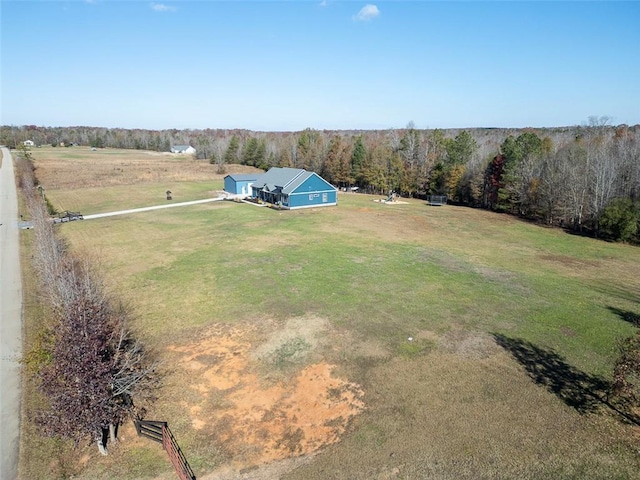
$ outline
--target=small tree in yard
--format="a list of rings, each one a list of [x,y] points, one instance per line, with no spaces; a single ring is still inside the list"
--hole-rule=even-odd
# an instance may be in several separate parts
[[[81,278],[76,277],[78,281],[70,286],[69,301],[62,312],[57,312],[58,320],[53,331],[53,346],[50,362],[42,367],[39,373],[43,392],[48,400],[51,408],[39,414],[38,419],[46,433],[73,439],[77,442],[88,434],[95,438],[102,453],[106,453],[104,447],[102,432],[114,421],[120,423],[122,412],[114,411],[110,403],[110,381],[111,361],[110,334],[107,324],[108,319],[100,298],[95,295],[85,296]]]
[[[138,393],[148,396],[154,390],[156,379],[154,373],[155,365],[149,364],[139,343],[132,341],[126,330],[125,323],[129,314],[127,309],[121,306],[113,307],[113,303],[104,295],[102,286],[88,265],[66,257],[60,271],[61,275],[56,289],[64,301],[59,303],[53,313],[56,320],[52,331],[53,345],[49,362],[42,367],[39,373],[43,392],[51,405],[48,410],[39,414],[38,419],[46,433],[80,441],[83,437],[90,436],[95,439],[101,453],[106,454],[104,435],[109,430],[112,441],[116,440],[116,428],[127,416],[135,414],[133,399]]]

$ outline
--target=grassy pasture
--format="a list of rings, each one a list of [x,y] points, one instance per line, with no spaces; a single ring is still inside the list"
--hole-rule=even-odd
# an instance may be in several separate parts
[[[358,194],[340,194],[338,207],[285,212],[230,202],[198,205],[66,224],[61,227],[73,248],[99,258],[111,289],[132,302],[138,315],[133,329],[151,348],[168,358],[165,389],[149,416],[169,420],[199,478],[231,478],[210,472],[238,461],[210,431],[192,429],[192,404],[213,413],[224,406],[224,396],[209,396],[205,405],[185,386],[197,380],[173,361],[167,349],[194,343],[215,325],[247,331],[246,344],[260,345],[274,327],[307,314],[325,320],[329,326],[313,355],[336,366],[336,373],[361,386],[366,410],[352,420],[341,439],[282,475],[286,478],[640,478],[636,428],[625,424],[591,394],[610,373],[617,340],[631,334],[634,327],[624,319],[640,312],[640,249],[573,236],[489,212],[455,207],[429,207],[419,200],[390,206],[374,202],[375,197]],[[50,157],[35,152],[38,178],[45,184],[52,203],[87,213],[163,203],[164,190],[183,191],[186,199],[201,198],[223,186],[211,165],[136,152],[87,152],[75,157],[65,149],[42,149]],[[85,467],[75,478],[171,478],[171,468],[158,454],[156,445],[132,438],[130,428],[124,445],[105,460],[88,461],[94,450],[81,450]],[[114,165],[135,154],[154,172],[168,172],[142,181],[124,176],[114,185],[100,180],[100,168],[93,176],[91,155],[98,153]],[[295,375],[305,363],[284,368],[254,362],[264,384]],[[57,179],[70,163],[87,173],[76,184]]]
[[[157,152],[111,149],[92,150],[87,147],[42,147],[31,151],[37,162],[36,175],[54,206],[59,210],[81,210],[85,213],[102,213],[118,209],[125,205],[129,208],[136,208],[165,202],[165,191],[172,191],[174,202],[197,200],[214,196],[212,188],[222,189],[222,175],[216,173],[217,167],[202,160],[195,160],[190,156]],[[255,170],[250,167],[234,166],[229,174]]]

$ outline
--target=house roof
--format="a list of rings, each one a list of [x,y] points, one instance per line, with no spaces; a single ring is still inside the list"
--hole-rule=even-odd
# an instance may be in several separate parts
[[[272,192],[276,190],[281,189],[283,193],[289,193],[289,185],[303,175],[311,173],[302,169],[273,167],[268,171],[257,178],[254,184],[254,188],[263,188],[268,191]]]
[[[253,185],[253,188],[265,190],[271,192],[279,191],[286,195],[292,194],[299,186],[303,184],[306,180],[315,175],[329,185],[331,185],[314,172],[310,172],[303,169],[273,167],[267,172],[257,178]]]
[[[290,182],[286,186],[282,191],[286,194],[291,194],[299,186],[310,177],[314,175],[314,172],[303,171],[303,174],[296,177]]]
[[[254,174],[230,174],[225,177],[226,178],[228,177],[236,181],[252,181],[256,180],[262,175],[264,174],[260,173],[256,173]]]

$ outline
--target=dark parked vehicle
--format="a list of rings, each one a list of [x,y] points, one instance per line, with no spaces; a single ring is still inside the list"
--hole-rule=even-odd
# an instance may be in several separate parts
[[[79,220],[83,220],[83,215],[78,212],[64,211],[66,212],[59,213],[56,217],[52,218],[54,223],[63,223],[71,221]]]

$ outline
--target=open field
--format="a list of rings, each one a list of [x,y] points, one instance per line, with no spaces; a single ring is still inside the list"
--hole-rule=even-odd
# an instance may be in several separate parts
[[[199,478],[213,480],[237,478],[344,479],[370,478],[499,479],[640,478],[639,431],[603,403],[602,384],[610,375],[617,340],[631,334],[634,328],[626,319],[640,313],[640,249],[565,234],[494,213],[451,206],[429,207],[414,199],[395,206],[376,203],[371,195],[343,194],[337,207],[283,212],[228,201],[71,223],[59,226],[75,250],[98,258],[111,289],[131,302],[138,314],[132,329],[163,361],[165,380],[160,399],[147,414],[150,419],[168,421]],[[180,201],[202,198],[222,188],[222,178],[212,165],[142,152],[85,151],[45,148],[34,151],[38,175],[53,205],[87,213],[162,204],[165,189],[188,192]],[[62,463],[67,446],[32,439],[21,459],[23,478],[61,478],[63,471],[85,479],[175,478],[159,446],[139,438],[129,424],[122,429],[122,441],[105,460],[83,445]],[[105,173],[118,165],[129,168],[112,184]]]
[[[212,179],[221,180],[225,174],[216,174],[217,166],[201,160],[195,161],[192,156],[157,152],[111,149],[92,150],[87,147],[44,147],[31,150],[38,163],[36,176],[58,210],[83,210],[83,213],[101,213],[118,209],[123,205],[134,208],[166,202],[165,191],[171,190],[175,202],[204,199],[212,196]],[[235,165],[226,173],[254,172],[254,168]]]

